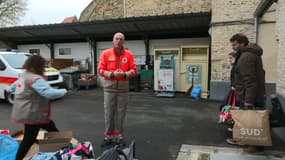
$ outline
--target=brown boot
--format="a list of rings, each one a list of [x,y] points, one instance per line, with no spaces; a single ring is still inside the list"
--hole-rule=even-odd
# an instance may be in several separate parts
[[[264,154],[264,147],[256,146],[248,146],[250,147],[243,148],[243,151],[248,154],[259,154],[257,155],[261,154]]]
[[[242,145],[245,145],[240,142],[234,139],[226,139],[226,141],[228,144],[235,145],[244,146]]]

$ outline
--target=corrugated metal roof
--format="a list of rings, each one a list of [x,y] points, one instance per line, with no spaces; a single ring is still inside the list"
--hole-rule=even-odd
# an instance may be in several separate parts
[[[121,32],[125,33],[127,39],[141,39],[146,36],[150,38],[180,38],[178,37],[208,36],[208,32],[211,16],[210,12],[204,12],[202,13],[194,13],[156,16],[123,18],[119,19],[100,20],[87,22],[78,22],[66,24],[63,23],[59,24],[47,24],[41,25],[19,26],[14,27],[0,28],[0,40],[7,40],[19,44],[29,43],[56,42],[81,41],[86,41],[87,38],[92,38],[98,40],[111,40],[113,34],[117,32]]]

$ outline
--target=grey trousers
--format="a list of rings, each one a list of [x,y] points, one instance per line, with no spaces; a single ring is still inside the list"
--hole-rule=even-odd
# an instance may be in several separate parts
[[[105,124],[105,136],[107,132],[107,134],[110,134],[115,131],[116,132],[118,132],[122,134],[124,130],[123,129],[123,125],[126,113],[128,102],[129,95],[128,92],[110,92],[104,91],[104,104]]]

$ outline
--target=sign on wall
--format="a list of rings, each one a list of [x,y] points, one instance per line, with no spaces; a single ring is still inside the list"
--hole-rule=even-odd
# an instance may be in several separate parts
[[[174,55],[160,55],[160,66],[158,76],[158,90],[161,91],[174,91]]]
[[[161,69],[159,70],[158,81],[158,90],[161,91],[174,91],[174,86],[173,69]]]
[[[186,83],[191,84],[192,82],[192,76],[193,78],[193,83],[196,84],[201,84],[202,82],[202,65],[200,64],[189,64],[187,65],[186,66]]]
[[[145,65],[146,60],[146,56],[142,55],[144,56],[140,55],[136,55],[135,58],[136,64],[139,65]]]

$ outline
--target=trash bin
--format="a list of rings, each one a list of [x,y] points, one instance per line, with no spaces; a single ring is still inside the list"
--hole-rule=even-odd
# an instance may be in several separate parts
[[[148,69],[150,70],[143,70],[141,71],[140,82],[140,88],[143,90],[147,90],[151,91],[153,90],[154,78],[154,73],[152,69]]]
[[[130,91],[132,91],[139,92],[140,90],[140,74],[135,74],[137,75],[129,80]]]
[[[63,74],[64,83],[68,90],[69,89],[78,89],[78,81],[80,77],[80,73],[79,70],[75,70],[71,68],[63,68],[65,69],[61,69],[60,72],[62,74]]]

